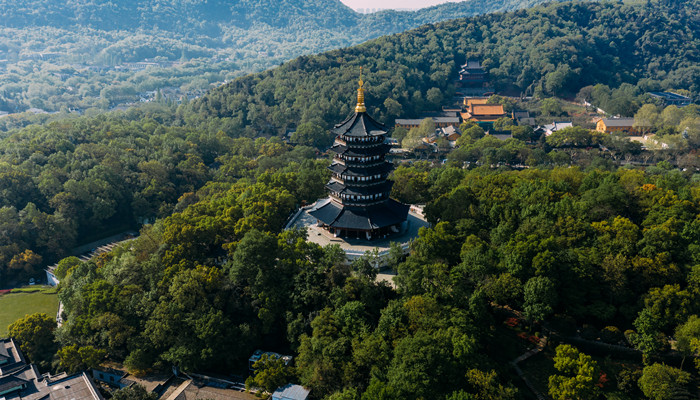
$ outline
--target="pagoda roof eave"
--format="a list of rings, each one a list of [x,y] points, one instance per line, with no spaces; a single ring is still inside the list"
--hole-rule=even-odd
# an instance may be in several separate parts
[[[333,133],[339,136],[358,137],[365,137],[386,135],[387,133],[385,125],[375,120],[365,112],[356,112],[350,116],[343,122],[335,126],[332,130]]]
[[[344,207],[329,198],[318,201],[308,213],[328,226],[339,229],[354,230],[362,230],[369,231],[383,228],[399,224],[406,220],[410,206],[398,202],[392,199],[380,204],[366,207],[352,207],[348,206]]]
[[[389,181],[386,181],[380,184],[367,186],[361,186],[345,185],[339,182],[332,181],[334,182],[329,182],[326,186],[329,190],[348,195],[361,195],[370,195],[380,193],[385,193],[390,192],[393,186],[393,182]]]
[[[345,174],[353,176],[364,176],[378,174],[376,173],[382,174],[389,173],[393,169],[393,165],[387,162],[381,164],[376,166],[364,168],[358,167],[349,167],[343,164],[335,163],[329,166],[328,169],[335,173],[340,174]]]
[[[337,144],[328,149],[331,151],[338,154],[343,154],[349,156],[367,156],[380,155],[388,153],[390,148],[389,144],[381,144],[376,146],[368,147],[350,147],[346,145]]]

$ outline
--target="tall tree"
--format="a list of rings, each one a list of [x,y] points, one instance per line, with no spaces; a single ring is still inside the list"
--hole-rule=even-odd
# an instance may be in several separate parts
[[[57,344],[54,340],[54,331],[57,325],[55,318],[49,316],[43,313],[35,313],[24,317],[14,322],[8,327],[9,335],[19,341],[20,348],[30,361],[37,364],[42,368],[46,368],[50,363],[57,350]]]

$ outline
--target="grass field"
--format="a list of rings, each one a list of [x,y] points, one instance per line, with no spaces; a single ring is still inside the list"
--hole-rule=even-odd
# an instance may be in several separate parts
[[[39,286],[13,290],[13,293],[0,295],[0,338],[7,337],[7,328],[10,324],[26,315],[41,312],[53,317],[55,316],[58,309],[58,300],[55,288]]]

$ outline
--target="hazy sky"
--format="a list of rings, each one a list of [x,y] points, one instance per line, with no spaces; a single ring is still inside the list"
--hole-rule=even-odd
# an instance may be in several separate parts
[[[453,2],[462,1],[464,0],[340,0],[353,9],[362,8],[421,8],[448,2]]]

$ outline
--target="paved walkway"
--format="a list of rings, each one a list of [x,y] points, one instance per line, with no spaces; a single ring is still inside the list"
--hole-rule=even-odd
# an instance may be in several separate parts
[[[528,351],[511,361],[510,364],[514,369],[519,377],[523,380],[525,384],[532,392],[536,396],[538,400],[547,400],[535,387],[532,383],[525,375],[518,365],[518,363],[522,362],[535,355],[543,351],[547,344],[548,338],[545,336],[539,340],[536,347]]]
[[[84,262],[88,261],[98,255],[109,252],[118,246],[124,243],[135,239],[135,235],[122,233],[124,234],[117,235],[73,249],[72,254]],[[57,263],[46,268],[50,273],[57,267],[58,263]],[[85,251],[78,251],[83,250]]]
[[[57,315],[56,314],[57,327],[61,327],[63,323],[62,316],[63,309],[63,305],[62,302],[59,302],[59,305]]]
[[[103,247],[108,246],[114,247],[115,245],[138,236],[138,232],[132,231],[126,231],[119,234],[114,235],[91,242],[75,248],[71,250],[71,255],[77,256],[92,252]],[[111,248],[110,248],[102,252],[110,251]]]
[[[514,369],[516,373],[535,396],[539,400],[546,400],[547,398],[539,392],[517,364],[520,363],[537,354],[538,354],[544,350],[548,342],[548,336],[543,336],[537,343],[536,347],[526,352],[509,362],[510,366]],[[506,311],[524,321],[524,316],[522,312],[515,310],[508,306],[501,306],[491,302],[492,306]]]

